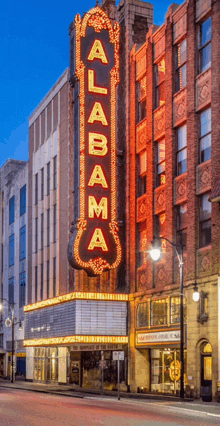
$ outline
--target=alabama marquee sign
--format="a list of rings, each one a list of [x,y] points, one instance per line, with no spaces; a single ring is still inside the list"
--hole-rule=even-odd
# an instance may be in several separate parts
[[[109,18],[102,9],[96,7],[91,10],[81,19],[80,15],[76,15],[74,25],[74,42],[75,80],[78,87],[79,99],[77,117],[78,136],[75,137],[74,154],[74,162],[78,164],[79,169],[74,178],[78,183],[74,182],[77,189],[74,202],[78,204],[73,233],[69,247],[69,254],[71,250],[71,264],[74,268],[86,270],[89,275],[99,275],[105,270],[116,268],[121,260],[121,246],[118,234],[116,188],[116,89],[119,82],[119,26],[117,22],[113,27]]]

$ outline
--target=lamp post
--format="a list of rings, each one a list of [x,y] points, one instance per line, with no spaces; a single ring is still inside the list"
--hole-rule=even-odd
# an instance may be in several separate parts
[[[11,383],[14,383],[14,361],[13,357],[14,353],[14,328],[18,323],[19,325],[19,330],[23,329],[22,328],[21,320],[15,323],[15,318],[14,309],[15,305],[14,300],[11,304],[7,299],[1,298],[0,307],[1,310],[3,306],[2,303],[2,301],[6,301],[8,304],[11,310],[12,316],[12,320],[9,318],[6,319],[5,324],[7,327],[12,326],[12,360],[11,364],[12,368],[12,374]],[[6,323],[7,321],[7,325]]]
[[[172,242],[168,239],[164,237],[153,237],[152,248],[150,254],[153,260],[156,261],[158,260],[161,254],[161,240],[165,240],[174,247],[179,262],[180,274],[180,354],[181,366],[180,387],[180,398],[184,399],[184,323],[183,300],[184,295],[183,292],[183,248],[186,246],[182,243],[182,239],[180,244],[176,244]],[[157,244],[157,239],[160,243],[160,245]],[[179,247],[180,251],[177,250]]]

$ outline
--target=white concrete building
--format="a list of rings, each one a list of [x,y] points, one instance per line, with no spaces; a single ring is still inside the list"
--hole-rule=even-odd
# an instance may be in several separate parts
[[[8,318],[12,319],[12,312],[9,304],[14,305],[15,324],[14,331],[14,348],[15,352],[14,359],[14,370],[16,374],[25,374],[26,370],[26,351],[23,347],[24,329],[24,312],[23,307],[26,303],[26,297],[28,261],[27,255],[28,229],[27,217],[28,207],[28,162],[8,159],[4,165],[0,168],[0,278],[0,302],[2,299],[3,305],[0,314],[0,377],[10,377],[11,373],[12,337],[12,325],[6,327],[5,320]],[[18,329],[21,321],[22,330]]]

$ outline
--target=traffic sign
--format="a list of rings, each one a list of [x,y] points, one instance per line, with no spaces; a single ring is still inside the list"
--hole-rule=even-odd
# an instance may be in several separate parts
[[[124,360],[124,351],[113,351],[113,360],[115,361],[120,360]]]

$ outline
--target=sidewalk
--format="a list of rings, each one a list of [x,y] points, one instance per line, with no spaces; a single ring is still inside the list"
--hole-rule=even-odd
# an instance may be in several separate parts
[[[36,383],[17,380],[12,384],[9,380],[0,379],[0,390],[3,388],[19,389],[28,391],[46,393],[78,398],[83,398],[87,396],[100,396],[104,398],[107,396],[117,400],[117,391],[104,391],[103,397],[101,391],[102,390],[79,388],[74,388],[73,385],[59,385]],[[220,403],[216,402],[204,402],[200,399],[193,400],[189,398],[185,398],[183,402],[179,397],[166,395],[141,394],[120,392],[121,399],[133,399],[133,402],[137,402],[137,400],[144,402],[160,402],[166,405],[171,405],[176,408],[180,408],[190,410],[210,413],[214,416],[220,417]]]

